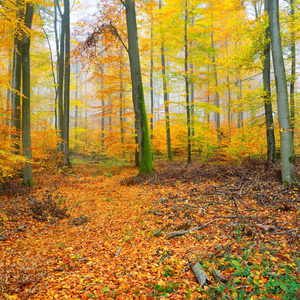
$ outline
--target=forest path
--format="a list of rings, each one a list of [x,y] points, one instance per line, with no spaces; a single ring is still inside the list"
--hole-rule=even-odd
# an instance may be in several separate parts
[[[193,167],[173,164],[172,169],[163,167],[154,176],[138,178],[133,176],[138,172],[133,168],[117,170],[107,174],[92,166],[74,166],[74,177],[61,174],[52,175],[40,173],[34,188],[30,192],[2,196],[2,203],[9,203],[11,216],[4,222],[6,238],[1,244],[0,261],[5,262],[1,272],[3,299],[179,299],[218,298],[221,294],[223,287],[232,295],[238,291],[249,294],[261,294],[260,287],[270,279],[266,272],[276,275],[285,272],[278,262],[288,265],[292,269],[297,270],[297,254],[299,250],[297,201],[279,214],[278,202],[271,202],[266,196],[275,198],[290,193],[287,199],[299,197],[297,188],[279,194],[276,182],[264,184],[256,174],[251,178],[243,175],[243,168],[237,170],[219,167],[211,168],[201,164]],[[215,281],[213,287],[200,288],[188,265],[200,262],[212,281],[212,268],[217,269],[230,280],[230,288]],[[52,202],[58,211],[65,206],[70,217],[59,219],[50,214],[43,220],[39,219],[46,214],[34,215],[30,206],[45,202],[53,210]],[[174,238],[170,237],[171,232],[180,235]],[[280,294],[274,298],[283,299]]]

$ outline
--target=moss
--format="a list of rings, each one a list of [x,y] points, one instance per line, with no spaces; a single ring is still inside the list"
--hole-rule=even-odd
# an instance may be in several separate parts
[[[139,174],[148,174],[153,172],[153,168],[152,155],[151,150],[149,133],[147,117],[144,98],[143,87],[141,87],[141,91],[142,91],[140,99],[140,103],[142,112],[143,136],[142,141],[142,149]]]

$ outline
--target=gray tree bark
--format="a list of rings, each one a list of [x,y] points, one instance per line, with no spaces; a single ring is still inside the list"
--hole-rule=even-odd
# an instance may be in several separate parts
[[[213,52],[212,59],[213,68],[214,72],[215,90],[215,101],[214,103],[217,109],[219,109],[220,105],[220,99],[218,89],[218,75],[217,71],[215,54],[214,35],[212,31],[211,34],[211,47]],[[216,126],[217,134],[217,138],[219,142],[221,140],[220,129],[220,114],[219,112],[215,112],[214,114]]]
[[[25,163],[25,167],[23,173],[23,184],[27,186],[33,186],[32,173],[32,166],[30,160],[32,159],[31,140],[31,132],[30,127],[31,123],[30,118],[30,92],[31,88],[30,77],[30,36],[23,32],[22,47],[22,88],[23,92],[22,101],[22,139],[23,155],[29,160]],[[32,5],[27,2],[24,24],[30,30],[32,22],[34,9]]]
[[[64,6],[65,28],[65,64],[64,69],[65,67],[64,80],[64,103],[63,126],[63,141],[64,139],[63,148],[63,165],[65,166],[70,165],[69,156],[69,128],[70,110],[69,112],[70,104],[70,68],[71,64],[70,57],[70,5],[69,0],[64,0]]]
[[[293,144],[294,146],[294,141],[295,121],[295,91],[296,71],[296,47],[295,26],[295,5],[294,0],[290,0],[290,4],[291,8],[290,9],[292,21],[291,36],[291,71],[290,92],[290,104],[291,122],[292,136],[293,140]]]
[[[187,162],[190,163],[192,162],[191,155],[191,109],[189,95],[189,91],[188,62],[188,40],[187,36],[188,18],[188,11],[187,7],[188,5],[187,0],[185,2],[185,6],[184,27],[184,40],[185,66],[185,84],[186,100],[187,120]]]
[[[169,100],[168,87],[166,70],[165,51],[164,34],[165,33],[161,32],[161,59],[162,73],[163,85],[164,105],[165,113],[166,133],[167,148],[168,156],[169,161],[173,161],[172,151],[171,144],[170,120],[169,109]],[[163,8],[162,7],[162,0],[159,0],[159,9]]]
[[[21,90],[22,58],[22,50],[21,35],[22,37],[21,23],[24,18],[24,8],[21,1],[19,0],[16,3],[17,9],[17,13],[16,17],[18,21],[17,28],[14,39],[13,64],[12,84],[11,107],[11,125],[13,132],[11,136],[12,140],[12,153],[16,154],[16,155],[20,154],[21,124],[21,99],[20,94]]]
[[[135,2],[131,0],[121,1],[125,5],[126,11],[127,30],[128,36],[128,51],[130,63],[130,67],[132,87],[132,92],[136,126],[137,131],[137,135],[139,147],[139,155],[140,167],[139,174],[144,173],[151,173],[153,170],[152,158],[147,117],[144,96],[141,72],[137,30],[136,15],[135,6]]]
[[[154,54],[153,35],[153,14],[151,11],[151,32],[150,51],[150,103],[151,109],[150,107],[151,112],[150,121],[150,140],[154,139],[153,138],[154,122],[154,87],[153,83],[154,63]]]
[[[263,82],[264,96],[265,118],[266,122],[267,142],[267,159],[272,162],[276,161],[275,160],[275,140],[274,127],[273,114],[271,98],[271,91],[270,68],[270,40],[269,42],[270,36],[270,29],[268,25],[265,33],[266,43],[263,54],[264,58],[263,63]],[[265,0],[265,13],[269,13],[269,8],[268,1],[270,0]]]
[[[284,64],[280,31],[279,16],[279,5],[278,0],[269,0],[269,10],[270,28],[272,48],[272,53],[275,77],[277,98],[278,114],[280,133],[281,159],[281,172],[283,184],[292,184],[294,180],[293,167],[293,142],[289,110],[288,94],[287,89],[287,83]]]

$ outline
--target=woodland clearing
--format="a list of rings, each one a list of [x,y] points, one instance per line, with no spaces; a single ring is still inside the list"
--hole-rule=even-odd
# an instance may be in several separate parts
[[[298,186],[284,188],[280,183],[280,165],[271,166],[259,160],[249,159],[240,164],[210,164],[194,163],[190,165],[180,162],[155,162],[155,171],[152,175],[136,177],[137,169],[132,167],[108,165],[104,167],[103,162],[92,162],[82,165],[76,165],[67,173],[50,173],[35,170],[35,185],[30,188],[21,187],[18,179],[3,185],[1,190],[0,211],[0,291],[1,299],[300,299],[300,247],[299,243],[300,229],[300,203]],[[209,278],[201,288],[191,268],[198,261]],[[299,167],[296,163],[295,174],[299,180]]]

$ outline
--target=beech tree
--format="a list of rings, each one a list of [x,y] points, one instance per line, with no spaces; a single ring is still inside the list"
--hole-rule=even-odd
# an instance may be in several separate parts
[[[170,161],[173,161],[172,151],[171,144],[171,130],[170,125],[169,100],[168,87],[166,69],[165,47],[165,39],[163,31],[161,29],[161,50],[160,48],[161,56],[162,77],[163,81],[163,88],[164,108],[165,112],[166,132],[166,137],[167,145],[168,157]],[[159,8],[161,11],[162,5],[162,0],[159,0]]]
[[[263,80],[264,98],[265,116],[266,122],[267,144],[267,157],[270,161],[275,162],[275,145],[274,124],[272,111],[271,92],[270,66],[270,30],[269,25],[266,29],[265,38],[266,39],[263,54],[264,57],[263,62]],[[269,0],[265,0],[265,13],[269,14]]]
[[[21,125],[21,100],[20,96],[21,86],[21,79],[22,57],[21,55],[22,51],[22,46],[21,39],[22,35],[21,24],[24,19],[24,8],[21,1],[17,1],[16,4],[17,11],[16,16],[17,22],[16,26],[16,30],[14,38],[13,63],[12,82],[11,107],[11,126],[13,129],[11,137],[13,142],[12,149],[12,153],[16,154],[20,154],[20,147]]]
[[[293,168],[293,141],[291,124],[289,112],[289,103],[288,98],[287,83],[284,63],[280,30],[279,17],[279,0],[269,0],[269,15],[272,49],[273,63],[275,76],[277,99],[278,113],[278,117],[280,133],[281,164],[282,164],[281,170],[282,180],[283,184],[292,184],[294,179]]]
[[[59,4],[58,0],[55,0],[55,10],[57,6],[61,19],[61,26],[59,48],[57,61],[58,65],[58,128],[60,132],[60,136],[63,142],[59,144],[59,149],[63,154],[63,165],[69,165],[69,117],[70,95],[70,5],[69,0],[64,0],[64,9],[63,13]],[[57,46],[58,49],[58,43]]]
[[[132,93],[135,116],[135,121],[137,133],[138,142],[139,146],[139,155],[140,167],[139,174],[144,173],[151,173],[153,170],[152,156],[151,151],[149,133],[143,88],[141,72],[137,29],[136,17],[135,2],[132,0],[121,0],[126,9],[126,16],[128,39],[128,51],[130,64],[130,68],[132,87]]]
[[[23,155],[30,160],[32,159],[31,140],[31,132],[30,128],[31,124],[30,117],[30,91],[31,87],[30,78],[30,35],[24,31],[23,35],[22,44],[22,88],[23,92],[22,99],[22,139]],[[23,176],[23,183],[26,185],[33,186],[32,175],[32,166],[30,161],[26,161]],[[30,31],[32,22],[34,9],[30,3],[27,3],[24,24]]]

